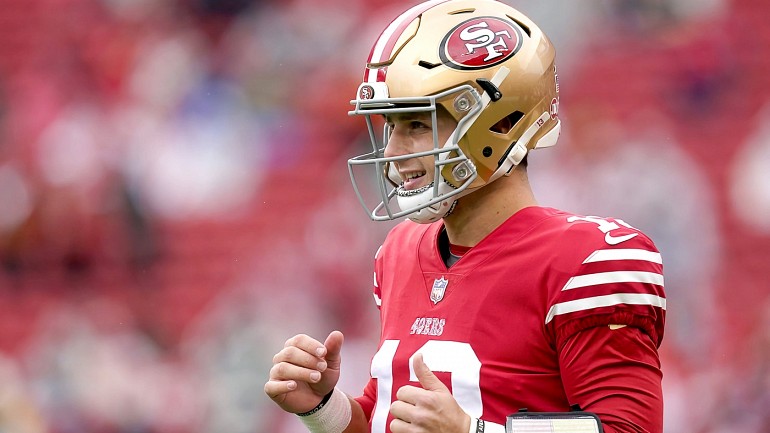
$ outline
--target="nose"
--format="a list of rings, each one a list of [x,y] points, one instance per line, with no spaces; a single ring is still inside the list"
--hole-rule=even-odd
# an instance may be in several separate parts
[[[400,127],[396,126],[391,128],[387,144],[384,151],[384,157],[391,157],[402,156],[410,153],[408,146],[408,140]]]

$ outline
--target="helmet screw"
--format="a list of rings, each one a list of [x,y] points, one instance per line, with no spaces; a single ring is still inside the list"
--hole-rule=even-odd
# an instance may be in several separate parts
[[[470,171],[465,163],[461,163],[456,166],[453,170],[453,174],[454,178],[458,181],[462,181],[466,179],[470,176]]]
[[[468,100],[467,96],[463,95],[462,95],[455,100],[454,104],[454,108],[459,112],[464,112],[469,110],[471,105],[469,100]]]

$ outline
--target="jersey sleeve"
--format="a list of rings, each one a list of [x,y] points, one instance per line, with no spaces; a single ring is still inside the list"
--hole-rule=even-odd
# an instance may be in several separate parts
[[[639,328],[659,347],[664,333],[666,301],[664,290],[663,264],[661,256],[654,244],[647,236],[633,228],[613,223],[614,229],[603,232],[590,222],[574,226],[565,236],[564,242],[569,251],[559,255],[559,261],[555,265],[557,271],[551,285],[551,294],[545,321],[545,325],[557,349],[574,333],[596,326],[623,325]]]
[[[360,405],[367,419],[370,420],[372,412],[373,412],[376,400],[376,388],[377,386],[376,379],[372,378],[371,377],[365,388],[363,394],[355,399]]]
[[[381,290],[382,284],[381,285],[383,271],[382,273],[383,262],[382,255],[383,246],[380,246],[375,254],[374,261],[373,290],[373,296],[375,304],[379,310],[381,309],[382,303],[382,294]]]
[[[383,258],[382,251],[385,246],[384,244],[377,249],[374,258],[373,287],[373,296],[376,307],[380,310],[382,306],[381,277],[382,279]],[[362,408],[367,420],[369,420],[373,411],[377,397],[377,382],[375,378],[370,378],[361,396],[355,398]]]
[[[658,432],[662,430],[662,376],[658,350],[664,333],[666,301],[665,297],[662,258],[654,243],[641,232],[618,220],[576,217],[562,240],[570,249],[563,251],[555,265],[556,271],[550,285],[550,300],[545,320],[546,328],[558,355],[564,389],[570,404],[599,415],[607,433],[638,432]]]
[[[597,414],[602,422],[605,433],[616,433],[661,432],[663,428],[662,374],[656,348],[653,342],[641,329],[629,326],[613,329],[607,326],[598,326],[577,332],[568,337],[559,353],[559,362],[564,389],[571,405],[579,405],[581,409]]]

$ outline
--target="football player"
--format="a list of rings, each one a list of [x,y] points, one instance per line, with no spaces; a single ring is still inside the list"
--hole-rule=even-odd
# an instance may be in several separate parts
[[[335,387],[339,377],[343,334],[336,330],[322,341],[303,334],[292,337],[275,357],[265,391],[282,409],[297,414],[313,433],[504,432],[507,416],[525,408],[530,412],[568,412],[576,407],[599,416],[605,432],[662,432],[661,368],[658,351],[663,336],[666,305],[661,257],[651,239],[621,219],[576,215],[538,205],[527,179],[528,151],[555,145],[560,132],[559,89],[553,45],[537,25],[519,11],[494,0],[430,0],[405,11],[385,29],[372,47],[351,113],[365,118],[373,151],[348,161],[355,192],[373,220],[406,219],[391,230],[375,257],[374,298],[381,316],[381,338],[371,363],[371,379],[361,395],[351,398]],[[357,171],[371,167],[377,180],[374,190],[358,183]],[[368,207],[367,191],[376,193],[378,204]]]

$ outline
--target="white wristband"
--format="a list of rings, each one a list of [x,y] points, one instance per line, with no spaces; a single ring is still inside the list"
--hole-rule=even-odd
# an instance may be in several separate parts
[[[342,433],[351,421],[352,414],[352,410],[350,401],[345,393],[335,388],[332,393],[328,401],[316,411],[308,415],[299,417],[308,430],[313,433]]]

